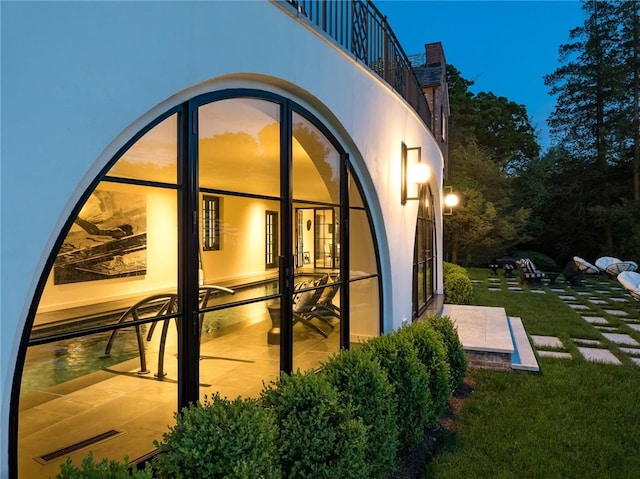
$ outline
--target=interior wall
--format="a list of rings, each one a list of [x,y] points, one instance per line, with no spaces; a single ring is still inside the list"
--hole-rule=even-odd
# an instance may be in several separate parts
[[[221,198],[220,211],[221,220],[220,239],[220,251],[202,251],[202,262],[205,284],[212,284],[231,281],[237,282],[255,275],[262,275],[265,271],[265,210],[278,211],[278,205],[272,202],[248,198],[226,196]]]

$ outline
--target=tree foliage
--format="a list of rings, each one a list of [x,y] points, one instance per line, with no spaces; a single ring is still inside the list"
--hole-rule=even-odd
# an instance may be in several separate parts
[[[533,206],[533,217],[545,227],[536,239],[550,254],[562,257],[582,255],[592,258],[605,255],[638,259],[640,243],[635,240],[638,236],[638,209],[640,181],[638,176],[639,140],[638,106],[640,90],[638,55],[640,51],[640,2],[586,1],[583,5],[585,24],[569,31],[569,42],[559,48],[560,67],[544,78],[551,94],[557,95],[556,108],[548,120],[555,146],[541,163],[546,187],[549,191],[542,202]],[[533,170],[522,175],[530,180],[535,176]],[[554,238],[556,251],[552,251],[548,238]]]
[[[469,264],[484,263],[487,256],[501,254],[518,243],[530,237],[527,231],[528,208],[516,206],[512,200],[514,193],[512,186],[517,172],[525,168],[529,161],[538,156],[539,147],[525,108],[491,93],[474,94],[468,90],[474,83],[464,79],[453,66],[448,66],[448,76],[451,112],[449,167],[450,174],[448,182],[462,198],[462,203],[453,215],[445,217],[444,241],[447,246],[448,258],[451,262]]]

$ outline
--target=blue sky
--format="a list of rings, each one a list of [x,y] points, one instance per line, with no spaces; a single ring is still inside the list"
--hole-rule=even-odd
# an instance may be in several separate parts
[[[580,0],[495,1],[433,0],[376,0],[375,4],[388,21],[407,55],[424,52],[424,43],[442,42],[447,63],[454,65],[466,80],[475,80],[475,85],[470,89],[475,93],[482,91],[490,92],[514,102],[525,105],[534,126],[538,130],[540,143],[546,148],[549,142],[546,120],[555,107],[555,98],[548,94],[548,88],[544,85],[543,76],[556,70],[558,66],[558,49],[560,45],[568,42],[570,29],[583,25],[584,19]]]

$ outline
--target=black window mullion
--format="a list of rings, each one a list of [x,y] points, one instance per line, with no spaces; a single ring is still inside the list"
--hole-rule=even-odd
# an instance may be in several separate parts
[[[198,274],[198,250],[199,246],[198,211],[198,168],[197,105],[193,102],[189,102],[179,124],[179,163],[181,184],[178,223],[179,232],[178,247],[179,251],[178,274],[178,286],[179,304],[182,315],[178,323],[178,410],[199,399],[199,349],[200,345],[198,315]]]
[[[281,250],[282,254],[279,258],[279,270],[281,301],[281,332],[280,355],[280,371],[290,373],[293,368],[293,325],[292,302],[294,279],[293,233],[294,229],[293,220],[292,166],[292,138],[293,134],[292,113],[290,104],[287,100],[282,106],[280,137],[281,148],[280,153],[281,162],[280,166],[281,176],[280,180],[281,188]]]
[[[341,348],[345,349],[349,349],[350,342],[349,299],[349,269],[350,255],[349,240],[349,216],[350,212],[349,205],[349,158],[347,153],[341,154],[340,175],[340,241],[341,246],[340,263],[340,278],[342,282],[342,286],[340,292],[340,332],[341,336],[340,341]]]

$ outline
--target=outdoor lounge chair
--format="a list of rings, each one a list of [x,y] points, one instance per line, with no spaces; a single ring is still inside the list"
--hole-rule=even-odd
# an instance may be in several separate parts
[[[334,329],[329,319],[318,312],[318,303],[326,288],[321,288],[328,282],[328,275],[324,275],[322,278],[314,281],[303,281],[295,285],[294,289],[295,293],[293,297],[293,325],[301,323],[326,338],[328,334],[312,322],[314,318]]]
[[[520,277],[520,284],[541,284],[542,279],[545,277],[545,273],[538,269],[536,265],[528,258],[523,258],[516,261],[515,263],[518,269]]]
[[[577,267],[582,273],[587,274],[598,274],[600,269],[582,258],[574,255],[573,260]]]
[[[596,259],[596,265],[599,269],[610,277],[614,278],[618,276],[621,272],[628,271],[637,271],[638,266],[635,262],[631,261],[623,261],[617,258],[613,257],[606,256]]]
[[[636,305],[640,305],[640,273],[632,271],[622,271],[617,277],[617,279],[620,283],[629,293],[635,301]]]

